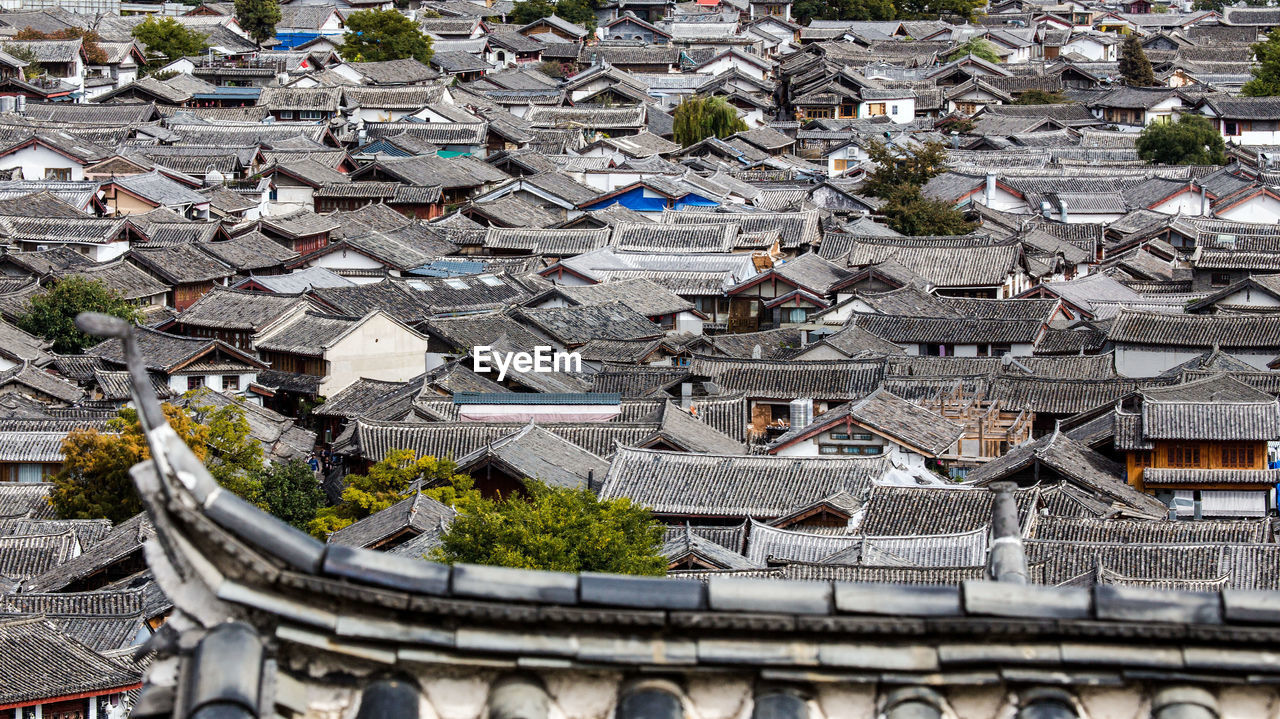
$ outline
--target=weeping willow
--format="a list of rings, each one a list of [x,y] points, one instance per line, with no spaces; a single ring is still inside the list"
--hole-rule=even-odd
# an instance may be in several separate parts
[[[673,130],[675,140],[685,147],[692,145],[708,137],[722,138],[748,129],[745,123],[738,115],[736,109],[720,96],[694,96],[682,102],[675,110]]]

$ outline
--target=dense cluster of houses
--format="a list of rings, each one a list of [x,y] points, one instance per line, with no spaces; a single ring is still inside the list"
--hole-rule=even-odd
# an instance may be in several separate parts
[[[973,22],[796,20],[788,0],[608,0],[591,30],[554,16],[523,25],[505,23],[511,2],[415,2],[405,11],[434,42],[431,61],[346,62],[338,53],[349,13],[392,3],[350,1],[339,6],[287,3],[274,40],[259,48],[240,27],[229,4],[95,6],[95,15],[31,6],[0,14],[0,641],[0,711],[19,719],[121,719],[136,702],[146,662],[176,646],[165,619],[198,613],[154,548],[175,519],[142,514],[122,524],[56,518],[47,500],[69,431],[104,427],[130,399],[126,350],[117,338],[70,356],[17,326],[34,298],[70,276],[99,281],[141,310],[136,344],[159,399],[240,404],[270,462],[334,457],[316,479],[336,502],[347,474],[364,471],[396,449],[453,459],[487,496],[522,492],[527,478],[647,505],[668,528],[662,549],[672,577],[715,583],[744,577],[960,587],[995,577],[1012,541],[1023,564],[1014,573],[1046,591],[1187,591],[1234,597],[1280,588],[1280,552],[1273,529],[1280,461],[1280,100],[1238,96],[1254,62],[1250,46],[1280,24],[1278,8],[1002,0]],[[880,199],[863,192],[873,142],[905,151],[933,141],[947,147],[947,165],[921,192],[957,208],[974,224],[964,236],[905,236],[888,226]],[[412,563],[430,553],[455,512],[417,493],[328,537],[328,558],[356,548]],[[1228,144],[1225,166],[1151,166],[1137,156],[1139,131],[1190,114],[1207,116]],[[683,146],[673,136],[675,106],[694,95],[722,97],[747,129]],[[130,32],[151,11],[208,35],[206,55],[157,62]],[[578,361],[530,372],[478,362],[478,353],[528,353],[538,348]],[[1119,74],[1120,45],[1136,35],[1159,85],[1127,87]],[[94,30],[102,55],[77,40],[7,40],[29,28],[49,36]],[[152,697],[137,716],[199,713],[181,691],[178,709]],[[280,626],[278,638],[333,650],[295,625]],[[250,605],[258,590],[232,587],[217,600]],[[979,38],[1000,62],[954,51]],[[280,716],[307,713],[281,701]]]

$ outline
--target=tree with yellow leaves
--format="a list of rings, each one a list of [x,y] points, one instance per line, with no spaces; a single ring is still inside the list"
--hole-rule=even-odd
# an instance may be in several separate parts
[[[480,495],[472,488],[470,476],[457,473],[455,464],[450,459],[440,459],[430,456],[418,457],[411,449],[390,450],[383,459],[372,466],[366,474],[347,475],[340,503],[320,510],[308,528],[313,536],[324,539],[331,533],[393,505],[409,496],[413,487],[432,488],[426,494],[452,507],[467,498]]]
[[[62,450],[65,459],[61,470],[53,479],[50,502],[60,518],[85,519],[107,518],[119,523],[143,510],[128,470],[137,463],[151,457],[135,409],[125,408],[109,422],[105,433],[94,429],[74,430],[64,440]],[[208,427],[197,423],[183,410],[166,402],[163,406],[164,414],[170,425],[202,461],[207,455]]]

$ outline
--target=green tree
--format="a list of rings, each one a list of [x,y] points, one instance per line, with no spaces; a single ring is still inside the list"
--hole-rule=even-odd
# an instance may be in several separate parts
[[[1122,47],[1119,65],[1119,70],[1127,85],[1138,87],[1152,87],[1157,85],[1151,65],[1136,34],[1130,34],[1126,38]]]
[[[898,0],[898,7],[899,11],[897,19],[908,20],[924,20],[953,19],[968,22],[974,21],[979,14],[979,9],[986,5],[985,0]]]
[[[1057,91],[1031,90],[1024,92],[1013,104],[1022,105],[1068,104],[1072,102],[1069,98],[1062,93]]]
[[[945,201],[924,197],[917,185],[904,184],[889,192],[878,212],[885,217],[888,225],[897,232],[910,236],[933,235],[960,235],[969,233],[974,228],[961,211]]]
[[[883,21],[896,19],[898,12],[892,0],[800,0],[793,5],[793,13],[798,22],[806,24],[813,19],[828,20]]]
[[[582,26],[589,31],[593,31],[596,26],[595,3],[591,0],[558,0],[554,2],[547,0],[516,0],[513,11],[509,16],[510,23],[525,25],[553,15]]]
[[[556,4],[555,15],[583,27],[589,32],[593,32],[597,25],[594,3],[590,0],[559,0]]]
[[[30,47],[10,44],[5,44],[1,49],[8,54],[27,63],[26,67],[22,69],[24,79],[31,79],[44,74],[44,67],[38,62],[36,54]]]
[[[456,472],[456,466],[452,461],[428,456],[420,458],[411,450],[394,450],[387,453],[383,460],[373,465],[365,475],[353,474],[347,476],[340,502],[335,506],[321,509],[314,520],[307,525],[312,536],[323,539],[329,534],[388,507],[409,496],[411,484],[419,480],[426,486],[465,484],[471,480]],[[456,497],[433,496],[447,504],[452,504]]]
[[[87,519],[106,518],[118,523],[142,511],[143,507],[129,474],[131,466],[151,457],[135,410],[127,407],[108,423],[106,433],[95,429],[73,430],[63,441],[64,464],[54,479],[49,502],[60,517],[66,519]],[[207,457],[208,428],[193,421],[190,416],[176,406],[166,403],[163,410],[168,422],[195,454],[203,460]]]
[[[1251,46],[1256,62],[1251,69],[1252,79],[1245,83],[1241,90],[1241,94],[1252,97],[1273,96],[1280,95],[1280,27],[1268,33],[1266,39]]]
[[[185,394],[187,410],[196,422],[208,428],[206,466],[218,483],[261,508],[267,509],[260,496],[262,489],[260,477],[264,464],[264,455],[261,443],[250,435],[250,426],[244,409],[234,404],[221,404],[209,398],[213,390],[202,388]]]
[[[152,15],[133,29],[133,37],[145,45],[149,55],[160,55],[170,61],[182,57],[198,55],[208,48],[207,35],[194,30],[189,29],[171,17],[158,18]]]
[[[648,510],[624,498],[601,501],[587,488],[553,488],[535,480],[524,480],[529,496],[510,496],[491,501],[474,495],[456,505],[459,513],[441,537],[441,545],[433,558],[449,563],[457,562],[570,572],[588,571],[659,576],[667,570],[667,561],[660,553],[663,529]]]
[[[871,173],[862,189],[862,193],[884,198],[900,192],[902,185],[921,187],[930,179],[946,171],[947,155],[945,145],[940,142],[932,142],[900,148],[876,140],[869,143],[867,150],[870,160],[876,163],[876,169]]]
[[[1000,63],[1001,60],[993,44],[981,37],[973,37],[956,47],[946,59],[948,63],[971,55],[991,63]]]
[[[235,18],[240,27],[261,47],[262,43],[276,36],[276,24],[280,21],[282,16],[278,0],[235,0],[234,4]]]
[[[285,463],[273,463],[261,471],[259,478],[261,502],[270,513],[296,528],[305,530],[324,504],[325,497],[315,474],[307,464],[298,459]]]
[[[681,102],[675,109],[673,127],[675,141],[686,147],[712,136],[722,138],[748,129],[744,121],[739,117],[736,109],[720,96],[709,96],[695,95]]]
[[[1197,115],[1182,115],[1177,122],[1168,124],[1156,123],[1147,126],[1141,133],[1136,142],[1136,148],[1140,157],[1147,162],[1168,165],[1217,165],[1226,164],[1225,145],[1222,137],[1209,119]]]
[[[70,275],[31,298],[29,309],[16,320],[19,328],[50,341],[54,352],[62,354],[76,354],[98,343],[99,339],[86,335],[75,326],[74,319],[79,313],[89,311],[107,314],[136,323],[140,317],[137,308],[99,280],[90,280],[78,275]]]
[[[432,55],[432,43],[430,38],[420,30],[414,22],[398,11],[392,10],[371,9],[352,13],[346,20],[346,32],[340,53],[344,60],[362,62],[375,62],[411,58],[423,63],[428,63]]]
[[[556,6],[548,0],[518,0],[514,5],[512,13],[508,17],[509,21],[518,25],[525,25],[555,14]]]

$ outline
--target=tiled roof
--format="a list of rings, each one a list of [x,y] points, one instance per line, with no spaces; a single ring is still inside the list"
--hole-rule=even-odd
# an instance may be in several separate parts
[[[108,659],[67,635],[45,618],[37,616],[0,622],[0,640],[8,649],[0,659],[0,670],[4,677],[0,690],[0,702],[19,703],[56,697],[104,693],[113,689],[119,691],[135,688],[141,681],[141,672]]]
[[[1274,347],[1280,340],[1280,317],[1264,315],[1248,316],[1216,315],[1188,315],[1122,310],[1113,321],[1107,336],[1108,341],[1119,343],[1155,345],[1170,347],[1217,347],[1245,349]]]
[[[772,518],[840,491],[859,494],[888,468],[883,458],[804,458],[765,456],[702,455],[637,449],[621,449],[614,458],[600,491],[601,498],[627,497],[659,514],[743,518],[747,517]]]

